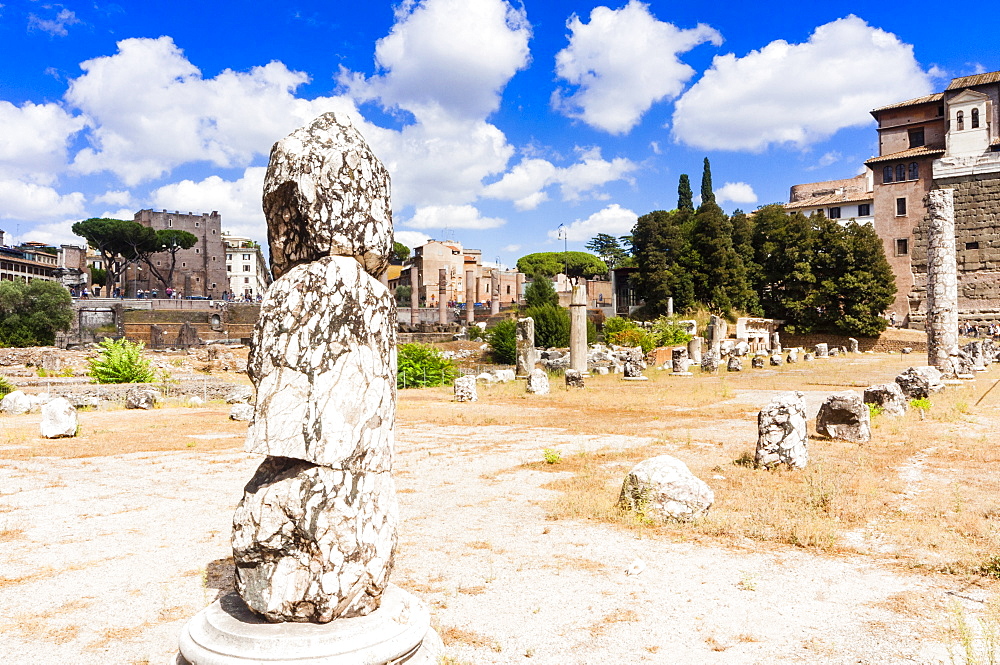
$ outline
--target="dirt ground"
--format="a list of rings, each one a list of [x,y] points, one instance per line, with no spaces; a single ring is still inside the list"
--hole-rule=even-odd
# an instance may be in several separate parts
[[[845,530],[835,548],[803,547],[734,532],[714,536],[703,529],[631,528],[593,517],[567,518],[552,506],[562,495],[558,482],[575,476],[569,459],[609,450],[675,454],[714,488],[720,513],[734,512],[737,473],[751,473],[731,464],[737,450],[754,446],[757,412],[778,389],[803,389],[811,414],[829,392],[885,381],[921,357],[864,356],[709,378],[676,379],[650,370],[647,384],[626,384],[615,377],[593,377],[585,390],[571,393],[554,384],[553,395],[535,398],[514,385],[481,387],[478,404],[452,404],[447,388],[400,392],[396,469],[402,518],[394,582],[424,599],[447,646],[447,663],[603,664],[608,663],[968,663],[945,631],[956,612],[979,613],[994,593],[990,577],[925,565],[928,556],[891,547],[878,538],[880,522]],[[38,415],[0,416],[0,654],[4,663],[168,663],[183,623],[215,598],[232,580],[229,539],[232,511],[260,458],[241,452],[245,423],[230,422],[227,405],[211,402],[203,406],[80,413],[84,445],[37,438]],[[980,400],[1000,377],[996,366],[978,377],[956,414],[921,427],[921,421],[882,425],[874,445],[910,440],[890,472],[899,484],[890,497],[894,516],[928,497],[955,457],[938,457],[922,437],[967,434],[990,438],[1000,420],[1000,388]],[[540,464],[543,448],[558,451],[567,461],[566,471]],[[811,442],[817,464],[840,453],[834,444]],[[995,501],[997,488],[968,482],[970,489]],[[965,476],[950,476],[946,487],[964,487]]]

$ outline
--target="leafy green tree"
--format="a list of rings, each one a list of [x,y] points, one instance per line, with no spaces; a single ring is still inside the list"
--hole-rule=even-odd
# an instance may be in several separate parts
[[[487,330],[485,334],[491,357],[496,364],[516,364],[516,322],[512,319],[504,319],[491,329]]]
[[[638,269],[634,279],[637,290],[645,302],[645,310],[654,315],[667,313],[667,299],[673,297],[675,309],[682,310],[695,305],[694,288],[691,272],[687,265],[690,259],[690,251],[687,228],[690,222],[690,213],[686,211],[655,211],[639,217],[633,231],[633,253]]]
[[[48,346],[54,344],[56,332],[68,329],[73,319],[72,299],[67,289],[58,283],[45,280],[34,280],[29,283],[19,280],[2,280],[0,284],[0,347]]]
[[[517,267],[520,272],[533,276],[542,275],[550,277],[563,272],[570,277],[579,277],[590,278],[607,274],[609,268],[601,259],[594,255],[586,252],[568,251],[570,252],[545,252],[530,254],[520,258],[517,262]]]
[[[811,317],[809,298],[815,287],[816,279],[813,270],[813,248],[815,239],[809,219],[797,212],[788,216],[780,203],[763,207],[756,212],[753,233],[754,260],[759,269],[755,286],[765,316],[787,320],[787,325],[812,325],[806,322]]]
[[[108,275],[107,270],[100,268],[93,268],[91,271],[91,282],[96,285],[102,287],[107,286],[108,280]]]
[[[141,233],[134,228],[147,228],[133,221],[104,218],[91,218],[74,224],[71,229],[74,234],[84,238],[92,248],[100,253],[109,276],[109,285],[119,284],[121,276],[127,266],[128,262],[136,259],[134,251],[136,237]],[[148,229],[154,236],[151,241],[155,242],[155,232]]]
[[[744,262],[733,247],[733,227],[730,220],[713,201],[700,206],[694,216],[694,223],[690,236],[693,261],[692,269],[694,284],[694,293],[696,300],[716,312],[728,313],[735,309],[750,312],[759,312],[757,297],[748,278]]]
[[[599,233],[584,246],[599,256],[609,268],[613,269],[619,267],[627,261],[628,257],[627,251],[623,248],[619,238],[609,234]]]
[[[704,157],[703,172],[701,184],[701,196],[702,200],[701,205],[703,206],[709,203],[715,203],[715,198],[712,181],[711,169],[709,159]]]
[[[688,174],[681,174],[679,179],[678,190],[678,200],[677,209],[680,210],[694,211],[693,198],[693,194]]]
[[[397,382],[397,388],[431,387],[449,384],[460,375],[455,362],[442,356],[438,350],[428,345],[412,343],[400,345],[398,349]]]
[[[173,229],[155,230],[156,242],[145,245],[136,255],[146,264],[154,276],[162,283],[164,290],[168,287],[173,287],[173,277],[175,272],[177,253],[182,249],[190,249],[199,241],[196,235],[186,231]],[[168,253],[170,262],[169,267],[165,274],[156,267],[151,259],[152,255],[164,252]]]
[[[535,275],[532,282],[526,287],[524,296],[527,307],[537,307],[547,305],[553,305],[557,306],[559,303],[559,297],[551,281],[548,277],[540,275]]]
[[[403,307],[407,307],[411,306],[412,288],[410,285],[401,285],[396,287],[395,292],[395,297],[397,305]]]
[[[545,304],[531,307],[525,309],[524,316],[534,319],[535,345],[542,348],[563,347],[569,346],[570,336],[570,316],[567,309],[551,304]]]
[[[393,241],[393,253],[395,258],[400,261],[405,261],[409,258],[411,251],[409,247],[397,241]]]
[[[156,376],[149,360],[142,357],[144,346],[142,342],[133,343],[124,338],[117,340],[106,338],[99,344],[100,351],[98,356],[88,360],[90,375],[96,383],[105,384],[134,383],[146,383],[155,381]]]

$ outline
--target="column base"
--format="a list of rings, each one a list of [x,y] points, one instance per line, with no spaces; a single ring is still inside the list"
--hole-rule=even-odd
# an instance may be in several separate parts
[[[625,381],[648,381],[649,379],[648,377],[644,376],[641,376],[637,377],[623,377],[622,380]]]
[[[418,598],[391,584],[384,592],[380,608],[367,616],[338,619],[326,624],[298,623],[270,623],[249,610],[237,593],[231,592],[197,614],[184,626],[179,641],[180,652],[175,665],[256,665],[264,662],[273,665],[435,665],[443,649],[440,639],[430,626],[429,610]]]

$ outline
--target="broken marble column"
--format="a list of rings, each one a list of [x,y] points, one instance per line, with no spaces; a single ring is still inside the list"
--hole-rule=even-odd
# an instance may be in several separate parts
[[[807,443],[808,439],[807,423],[803,398],[805,393],[796,391],[778,397],[765,406],[758,414],[758,438],[755,457],[756,467],[769,469],[782,466],[792,469],[805,469],[808,459]]]
[[[671,350],[671,355],[672,375],[681,376],[691,376],[691,372],[688,371],[689,364],[689,360],[686,347],[676,347]]]
[[[491,284],[490,288],[491,300],[491,315],[495,315],[499,314],[500,308],[500,277],[498,268],[491,269]]]
[[[667,297],[667,317],[673,316],[674,312],[674,301],[673,297]]]
[[[780,338],[779,333],[775,332],[770,334],[770,349],[768,350],[774,351],[781,352],[782,348],[780,342]]]
[[[256,388],[255,412],[247,434],[246,451],[266,456],[245,488],[232,522],[236,594],[215,602],[186,625],[180,641],[182,657],[191,663],[257,663],[263,654],[280,655],[274,662],[340,662],[346,652],[347,663],[431,662],[439,642],[429,626],[427,606],[389,583],[394,558],[398,512],[392,472],[396,377],[396,308],[388,289],[380,282],[393,247],[388,173],[346,117],[329,112],[274,145],[264,185],[263,201],[275,281],[266,291],[253,337],[247,371]]]
[[[701,367],[703,372],[717,372],[719,368],[720,359],[717,353],[710,349],[709,351],[702,355]]]
[[[853,353],[860,353],[859,345],[859,341],[855,338],[849,338],[848,352]]]
[[[798,362],[798,348],[791,348],[788,352],[786,358],[786,364],[794,364]]]
[[[713,351],[721,358],[721,344],[727,337],[727,322],[719,316],[711,315],[708,329],[708,342],[709,348]]]
[[[623,365],[623,380],[640,381],[648,380],[648,377],[643,376],[642,371],[646,368],[645,357],[642,351],[641,347],[632,347],[625,350],[625,359]]]
[[[769,358],[769,364],[772,366],[781,366],[783,363],[782,357],[779,349],[773,352],[772,353]]]
[[[951,355],[958,346],[958,290],[953,189],[934,189],[927,194],[928,222],[927,279],[927,311],[925,325],[927,335],[928,365],[938,368],[949,379],[955,373],[951,363]]]
[[[529,376],[534,368],[537,361],[537,353],[535,346],[534,320],[530,317],[518,319],[516,329],[516,377],[523,378]]]
[[[576,370],[582,374],[587,374],[587,323],[586,286],[582,284],[574,284],[572,287],[570,308],[570,368]]]
[[[539,368],[532,369],[527,378],[526,392],[541,395],[549,394],[550,390],[550,386],[548,376],[545,371]]]
[[[703,340],[700,336],[695,336],[688,342],[687,349],[688,357],[691,363],[695,365],[701,365]]]
[[[413,326],[420,323],[419,297],[419,269],[415,265],[410,268],[410,282],[411,286],[410,307],[410,325]]]
[[[474,272],[470,270],[465,270],[465,281],[466,323],[469,327],[475,323],[475,289]]]
[[[757,369],[764,368],[765,364],[765,356],[761,355],[754,355],[751,359],[751,368]]]
[[[78,425],[77,411],[73,404],[63,397],[57,397],[41,405],[41,414],[40,433],[42,437],[48,439],[68,437],[76,437]]]
[[[824,343],[819,343],[815,345],[815,358],[828,358],[830,354],[828,344]]]
[[[822,404],[817,416],[816,428],[818,433],[837,439],[860,443],[868,442],[871,438],[870,419],[870,411],[859,394],[851,392],[831,394]]]
[[[454,401],[461,402],[473,402],[478,401],[477,384],[476,375],[464,375],[456,378],[454,382]]]
[[[575,387],[576,388],[585,388],[585,380],[583,375],[579,370],[571,369],[567,369],[564,374],[565,384],[567,388]]]
[[[448,271],[444,267],[438,270],[438,324],[443,325],[448,324],[448,303],[447,299]]]

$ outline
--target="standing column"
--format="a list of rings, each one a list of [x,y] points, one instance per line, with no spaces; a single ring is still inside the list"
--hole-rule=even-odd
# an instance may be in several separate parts
[[[522,295],[524,288],[525,275],[521,272],[517,272],[515,278],[515,292],[514,297],[515,303],[520,303]]]
[[[466,323],[471,326],[475,321],[474,311],[475,297],[475,285],[474,274],[472,270],[465,270],[466,301]]]
[[[578,371],[584,375],[587,371],[587,342],[586,285],[575,284],[571,287],[570,320],[571,325],[570,336],[570,368]]]
[[[499,269],[494,268],[491,273],[491,315],[499,314],[500,306],[500,286]]]
[[[448,324],[447,297],[447,286],[448,272],[446,268],[439,269],[438,297],[439,323],[443,325]]]
[[[926,327],[928,350],[928,364],[937,368],[947,377],[956,374],[949,356],[958,348],[958,302],[954,207],[954,189],[939,189],[928,192],[929,229],[927,267],[927,308]]]
[[[419,276],[419,271],[417,266],[413,265],[410,269],[411,296],[410,307],[410,325],[416,325],[420,323],[419,300],[420,291]]]

